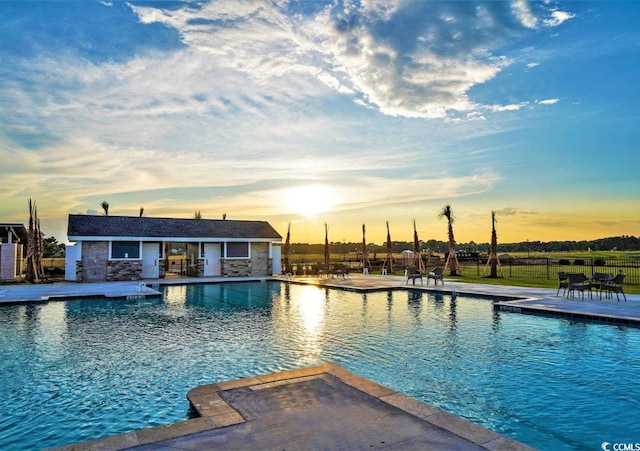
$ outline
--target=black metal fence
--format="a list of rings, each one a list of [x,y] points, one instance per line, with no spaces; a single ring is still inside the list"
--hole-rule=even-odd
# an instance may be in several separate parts
[[[591,277],[594,273],[611,273],[615,275],[619,273],[625,274],[625,284],[640,285],[640,259],[620,259],[612,258],[608,259],[598,258],[564,258],[560,259],[544,258],[510,258],[501,259],[500,263],[503,277],[517,279],[537,279],[556,280],[558,272],[581,273]],[[474,262],[465,261],[460,264],[468,271],[474,270],[479,276],[488,275],[489,271],[485,262],[478,261]]]
[[[500,260],[501,271],[498,275],[508,279],[534,279],[557,280],[557,273],[561,271],[569,273],[582,273],[590,277],[596,272],[617,274],[621,272],[625,274],[625,284],[634,285],[640,285],[640,259],[598,258],[542,258],[526,257],[522,258],[510,257],[505,257]],[[486,260],[476,259],[460,259],[463,274],[489,275],[490,271],[486,264]],[[303,258],[292,262],[293,274],[302,275],[316,275],[319,262],[312,259],[307,261]],[[362,262],[355,259],[348,259],[339,261],[355,271],[362,267]],[[428,269],[438,266],[443,266],[445,261],[441,258],[431,258],[427,264]],[[394,258],[394,269],[398,271],[404,269],[407,263],[401,259]],[[382,260],[372,260],[370,269],[374,272],[381,270]]]

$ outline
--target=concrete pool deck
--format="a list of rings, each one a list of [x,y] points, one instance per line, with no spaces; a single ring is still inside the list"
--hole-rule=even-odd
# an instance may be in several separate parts
[[[245,450],[382,449],[423,450],[531,450],[531,447],[396,392],[386,387],[358,376],[333,363],[319,366],[200,386],[187,393],[192,408],[201,416],[170,425],[140,430],[57,448],[56,451],[121,449],[150,450],[197,450],[206,449]]]

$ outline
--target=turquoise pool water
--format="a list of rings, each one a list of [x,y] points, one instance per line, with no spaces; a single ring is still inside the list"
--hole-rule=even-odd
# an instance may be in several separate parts
[[[78,300],[37,305],[5,306],[0,309],[0,449],[39,449],[182,420],[189,416],[185,392],[201,384],[318,364],[327,361],[335,362],[356,373],[541,449],[599,449],[602,441],[613,443],[640,442],[637,420],[640,416],[640,329],[493,312],[491,300],[403,291],[364,294],[306,286],[275,283],[233,283],[166,287],[162,298],[124,301]]]

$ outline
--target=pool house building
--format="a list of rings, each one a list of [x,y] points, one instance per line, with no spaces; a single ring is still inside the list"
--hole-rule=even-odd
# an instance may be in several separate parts
[[[25,252],[28,239],[28,233],[24,225],[15,223],[0,223],[0,281],[12,281],[16,280],[22,271],[21,265]]]
[[[66,247],[65,279],[69,281],[90,282],[135,280],[174,277],[267,277],[280,272],[280,243],[282,238],[268,222],[262,221],[190,219],[97,215],[71,215],[68,220],[68,240],[73,244]]]

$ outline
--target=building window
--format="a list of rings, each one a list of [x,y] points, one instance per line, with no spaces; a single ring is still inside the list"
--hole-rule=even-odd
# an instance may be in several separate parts
[[[226,258],[249,258],[249,242],[226,242]]]
[[[113,241],[111,244],[111,259],[140,259],[140,243],[137,241]]]

